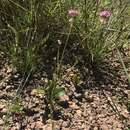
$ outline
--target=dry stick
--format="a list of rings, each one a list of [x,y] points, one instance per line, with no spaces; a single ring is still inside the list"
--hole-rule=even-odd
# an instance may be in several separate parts
[[[18,88],[16,93],[16,96],[21,94],[20,93],[24,88],[26,86],[26,84],[30,76],[31,75],[32,69],[30,72],[27,76],[25,80],[25,81],[24,81],[24,77],[21,82]],[[23,81],[24,81],[24,82]]]
[[[106,99],[111,107],[121,120],[123,124],[124,124],[127,129],[128,125],[127,122],[124,118],[123,120],[123,117],[120,113],[116,105],[110,96],[107,94],[106,93],[103,89],[102,91]]]
[[[125,28],[123,29],[122,28],[118,34],[118,37],[116,39],[114,43],[115,44],[115,49],[117,50],[118,56],[119,59],[122,65],[126,75],[128,79],[129,84],[130,82],[129,74],[128,73],[125,65],[123,59],[119,50],[117,46],[116,45],[117,45],[116,42],[118,43],[118,39],[120,38],[121,34],[123,31],[124,30],[127,28]],[[118,115],[119,117],[122,121],[123,124],[124,122],[125,127],[128,128],[128,125],[126,120],[123,121],[122,115],[120,113],[117,108],[117,107],[113,101],[110,97],[110,96],[107,95],[103,89],[103,92],[106,98],[109,102],[109,104],[112,108]]]

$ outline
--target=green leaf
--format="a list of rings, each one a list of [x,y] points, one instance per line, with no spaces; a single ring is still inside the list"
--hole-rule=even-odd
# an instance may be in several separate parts
[[[106,6],[110,4],[110,1],[108,0],[102,0],[101,3],[102,6]]]
[[[22,106],[21,106],[17,104],[13,104],[10,110],[12,113],[16,113],[14,112],[19,113],[22,111]]]
[[[45,90],[42,88],[37,88],[36,90],[38,94],[45,94]]]
[[[53,97],[56,98],[66,95],[65,94],[64,88],[55,88],[53,93]]]

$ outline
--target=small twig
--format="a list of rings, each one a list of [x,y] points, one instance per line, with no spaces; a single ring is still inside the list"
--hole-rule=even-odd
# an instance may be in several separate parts
[[[121,120],[122,122],[125,126],[126,127],[128,127],[127,122],[120,113],[116,105],[110,96],[107,94],[106,93],[103,89],[102,91],[103,93],[108,102],[111,107]]]

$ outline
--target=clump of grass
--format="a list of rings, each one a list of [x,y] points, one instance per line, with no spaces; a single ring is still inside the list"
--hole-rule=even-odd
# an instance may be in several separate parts
[[[75,4],[80,12],[80,16],[75,20],[75,30],[78,34],[79,42],[82,46],[83,47],[86,54],[87,58],[86,60],[92,64],[101,64],[105,57],[111,53],[116,47],[119,48],[123,47],[124,44],[123,39],[126,40],[125,38],[126,34],[128,31],[129,24],[127,22],[124,18],[127,14],[129,10],[129,4],[127,0],[123,1],[124,2],[118,1],[113,1],[113,2],[108,0],[102,1],[98,1],[96,0],[92,1],[86,0],[84,0],[80,2],[75,2]],[[117,38],[119,43],[115,45],[115,40],[117,43]]]
[[[7,104],[8,108],[8,110],[4,118],[4,123],[5,121],[4,126],[4,130],[10,129],[10,124],[15,118],[15,120],[20,119],[20,120],[24,118],[25,114],[25,112],[23,110],[22,101],[20,97],[16,97],[15,99]]]
[[[64,34],[68,33],[69,28],[70,24],[69,22],[70,16],[67,16],[68,10],[76,10],[78,13],[78,17],[73,18],[73,27],[68,37],[71,38],[71,34],[76,34],[74,39],[73,44],[77,44],[77,40],[84,50],[87,60],[91,64],[97,64],[101,62],[108,54],[116,48],[114,47],[122,48],[125,43],[129,25],[126,19],[129,12],[129,1],[127,0],[123,1],[123,2],[119,0],[115,1],[111,1],[107,0],[101,1],[93,0],[95,1],[86,0],[76,1],[78,0],[65,1],[57,0],[46,2],[48,1],[36,1],[38,0],[22,1],[9,0],[0,2],[1,12],[1,30],[2,42],[1,49],[7,53],[11,59],[13,64],[18,67],[24,72],[28,73],[30,71],[34,71],[37,67],[40,57],[40,52],[44,51],[43,48],[48,38],[58,38],[54,36],[57,34],[64,35],[54,31],[53,29],[53,33],[46,30],[49,26],[58,27],[65,26],[61,28]],[[109,15],[103,16],[103,11],[109,13]],[[51,41],[56,41],[59,39],[54,39]],[[72,43],[71,42],[68,38],[68,42]],[[118,39],[118,44],[116,43]]]
[[[46,28],[47,24],[45,24],[46,18],[45,20],[44,11],[40,10],[43,8],[43,3],[42,5],[40,1],[38,4],[36,0],[26,1],[15,1],[11,0],[7,1],[2,1],[0,2],[1,12],[1,37],[3,38],[1,48],[1,50],[5,52],[10,58],[14,67],[16,67],[24,74],[33,73],[37,68],[38,64],[40,60],[40,55],[43,50],[45,44],[49,37],[49,33],[45,33]]]

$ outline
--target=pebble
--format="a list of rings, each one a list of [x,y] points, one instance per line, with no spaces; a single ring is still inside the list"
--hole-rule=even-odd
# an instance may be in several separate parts
[[[1,118],[0,121],[0,126],[4,124],[4,122]]]
[[[15,87],[12,85],[7,85],[6,87],[6,91],[9,91]]]
[[[17,74],[13,76],[15,77],[13,78],[18,79],[20,75],[20,74]]]
[[[76,112],[78,116],[81,116],[82,115],[82,111],[81,110],[77,110]]]
[[[3,108],[0,112],[4,114],[6,114],[7,113],[7,109],[5,108]]]
[[[35,89],[33,89],[30,94],[32,96],[36,96],[37,92],[37,90]]]
[[[41,121],[37,121],[36,123],[35,121],[35,125],[36,129],[42,129],[44,125],[43,124]]]
[[[80,93],[74,93],[76,98],[82,98],[82,94]]]
[[[2,90],[6,88],[6,84],[2,84],[1,86],[0,84],[0,90]]]
[[[30,128],[33,129],[35,128],[35,123],[30,123]]]
[[[19,130],[20,128],[20,124],[19,123],[15,123],[16,128]]]
[[[69,102],[69,107],[73,109],[79,109],[79,105],[78,107],[77,104],[75,102],[69,101],[68,104]]]
[[[0,91],[0,99],[1,99],[4,98],[2,99],[6,98],[6,92],[2,91]]]
[[[59,101],[69,101],[69,97],[66,95],[62,96],[60,96],[59,99]]]
[[[98,130],[98,127],[94,127],[94,129],[92,130]]]
[[[84,94],[85,98],[88,98],[89,96],[89,92],[87,90]]]
[[[2,110],[5,106],[6,105],[0,105],[0,110]]]
[[[69,125],[69,121],[65,121],[62,123],[62,127],[68,127]]]

